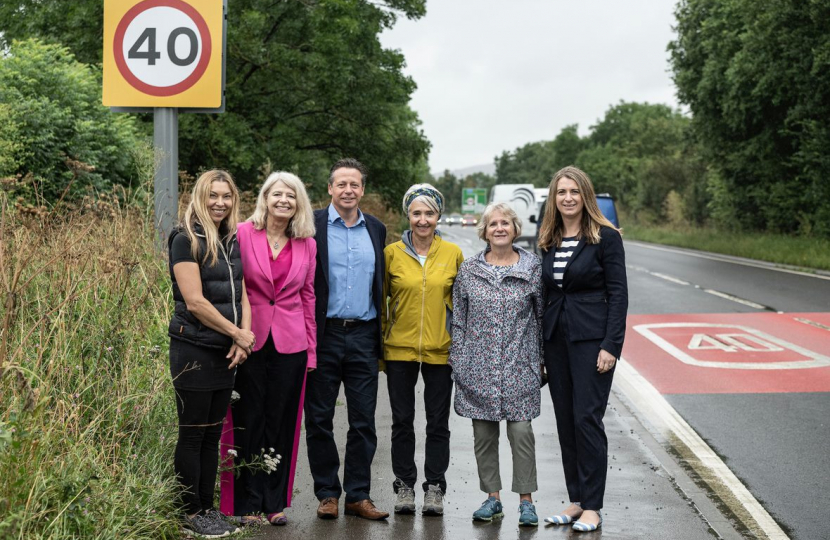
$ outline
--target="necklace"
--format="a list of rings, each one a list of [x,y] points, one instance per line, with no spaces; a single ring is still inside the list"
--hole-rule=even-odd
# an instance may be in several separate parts
[[[281,243],[280,243],[278,238],[271,241],[271,239],[269,235],[268,239],[271,243],[272,248],[276,251],[280,250]]]

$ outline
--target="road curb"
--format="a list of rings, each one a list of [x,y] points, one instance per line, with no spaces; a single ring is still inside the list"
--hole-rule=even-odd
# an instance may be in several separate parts
[[[615,373],[615,391],[629,407],[648,433],[655,437],[655,444],[663,450],[658,457],[686,496],[690,498],[704,517],[723,539],[728,540],[745,537],[741,528],[756,538],[774,540],[790,540],[788,536],[770,515],[719,457],[659,393],[635,368],[621,358]],[[697,478],[697,482],[683,471],[683,465],[691,468]],[[676,453],[680,464],[667,452],[666,447]],[[724,510],[717,508],[712,499],[725,506]],[[737,528],[730,518],[730,515],[741,523]],[[702,483],[705,490],[696,487]]]

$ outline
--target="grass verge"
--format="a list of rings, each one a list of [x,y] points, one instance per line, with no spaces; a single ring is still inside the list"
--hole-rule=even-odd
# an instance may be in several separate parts
[[[830,270],[830,240],[818,238],[790,236],[767,233],[754,233],[716,230],[711,228],[650,226],[626,223],[623,229],[624,238],[718,253],[811,269]]]
[[[166,327],[169,314],[169,289],[166,266],[153,247],[152,220],[135,208],[123,207],[115,199],[101,200],[67,214],[15,208],[0,191],[0,445],[0,538],[37,539],[178,538],[175,505],[177,493],[172,467],[176,425],[172,386],[168,372]]]

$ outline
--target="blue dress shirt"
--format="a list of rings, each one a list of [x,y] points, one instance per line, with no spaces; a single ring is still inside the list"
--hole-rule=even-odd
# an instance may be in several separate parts
[[[373,245],[362,212],[358,209],[358,221],[349,228],[331,203],[328,208],[328,225],[327,230],[329,273],[329,291],[327,317],[332,318],[368,320],[375,319],[377,315],[372,299],[372,289],[375,267],[375,258]]]

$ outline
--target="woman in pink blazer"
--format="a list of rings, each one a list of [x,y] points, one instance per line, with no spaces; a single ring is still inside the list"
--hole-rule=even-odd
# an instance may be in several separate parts
[[[241,517],[243,523],[259,522],[263,513],[271,524],[283,526],[287,522],[284,509],[290,506],[302,414],[306,372],[316,368],[316,337],[314,280],[316,261],[313,214],[309,198],[301,180],[291,173],[278,172],[270,175],[260,190],[255,211],[248,221],[239,225],[237,235],[241,252],[244,279],[252,312],[252,330],[257,340],[250,356],[238,369],[235,384],[239,399],[232,405],[231,426],[226,425],[223,452],[234,456],[236,474],[223,476],[221,509],[224,513]]]

